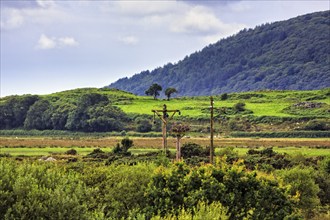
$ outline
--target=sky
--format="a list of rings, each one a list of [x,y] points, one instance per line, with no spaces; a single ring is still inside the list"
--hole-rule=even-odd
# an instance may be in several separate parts
[[[135,0],[127,1],[67,0],[0,0],[1,5],[0,58],[0,97],[18,94],[48,94],[71,89],[87,87],[103,87],[123,77],[128,77],[145,70],[151,70],[169,63],[175,63],[192,53],[201,50],[206,46],[238,32],[244,28],[253,28],[258,25],[287,19],[312,12],[330,10],[330,0],[296,0],[292,1],[268,0],[261,1],[231,0],[196,1],[180,0],[145,1]]]

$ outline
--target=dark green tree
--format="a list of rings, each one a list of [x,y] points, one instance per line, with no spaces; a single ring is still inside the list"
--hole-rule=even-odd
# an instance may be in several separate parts
[[[127,120],[127,116],[119,107],[113,106],[110,104],[108,99],[105,95],[101,95],[96,93],[90,93],[82,96],[80,100],[78,101],[76,109],[70,112],[65,127],[70,130],[76,131],[95,132],[118,131],[123,130],[123,121]]]
[[[221,93],[220,99],[223,100],[227,100],[228,98],[228,94],[227,93],[223,93],[222,95]]]
[[[149,120],[145,118],[138,118],[136,119],[135,120],[135,121],[137,125],[136,130],[139,132],[148,132],[152,130],[152,125],[150,121],[151,120]]]
[[[170,88],[172,87],[168,88],[165,90],[165,95],[167,96],[167,100],[170,100],[170,98],[173,93],[177,93],[178,91],[174,88]]]
[[[39,98],[38,96],[34,95],[24,95],[22,96],[12,96],[8,98],[6,103],[1,103],[0,108],[0,128],[3,129],[9,129],[21,127],[23,126],[26,116],[26,115],[29,110],[30,106],[32,106]]]
[[[145,94],[151,96],[155,97],[153,98],[156,99],[158,98],[156,97],[160,95],[160,93],[159,93],[162,89],[162,88],[159,84],[155,83],[151,85],[148,90],[145,91]]]
[[[24,124],[24,128],[29,129],[36,129],[41,130],[48,129],[52,129],[51,117],[52,115],[52,107],[50,103],[46,100],[41,99],[36,102],[32,105],[27,113],[26,118]]]

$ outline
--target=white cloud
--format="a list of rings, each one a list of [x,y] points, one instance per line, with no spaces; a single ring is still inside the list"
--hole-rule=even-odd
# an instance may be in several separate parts
[[[120,37],[118,40],[123,43],[127,45],[136,45],[139,41],[140,40],[136,37],[134,36],[127,36],[123,37]]]
[[[36,47],[38,49],[52,49],[57,48],[70,47],[77,46],[79,43],[72,37],[62,37],[58,38],[52,37],[48,37],[44,34],[42,34],[39,39],[38,43]]]
[[[203,6],[194,6],[188,11],[180,17],[173,21],[170,28],[171,32],[182,33],[191,33],[205,35],[209,37],[213,35],[217,36],[221,35],[222,36],[227,36],[232,34],[236,32],[244,26],[239,24],[227,24],[223,22],[213,14],[211,10]]]
[[[52,0],[36,0],[36,2],[40,7],[44,8],[48,8],[53,7],[55,6],[55,2]]]
[[[61,37],[63,38],[59,38],[58,41],[59,45],[62,46],[78,46],[78,42],[72,37]]]
[[[6,6],[1,6],[1,29],[5,30],[21,28],[24,23],[24,26],[29,25],[44,25],[57,24],[61,23],[64,24],[68,22],[73,20],[73,13],[67,9],[63,7],[57,7],[53,1],[49,0],[37,0],[35,7],[19,7],[15,8]]]
[[[4,9],[1,14],[1,29],[12,29],[20,27],[24,22],[24,18],[22,14],[19,10],[15,9]]]
[[[50,38],[43,34],[42,34],[39,39],[38,43],[37,48],[42,49],[52,49],[56,47],[56,44],[55,39]]]
[[[105,1],[102,5],[102,10],[106,12],[114,12],[124,14],[131,16],[144,16],[153,15],[157,14],[158,15],[170,12],[171,11],[173,12],[178,6],[179,3],[175,1]]]

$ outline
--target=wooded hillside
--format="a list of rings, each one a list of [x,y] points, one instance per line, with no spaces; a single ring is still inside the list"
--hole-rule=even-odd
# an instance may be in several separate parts
[[[237,34],[222,40],[188,56],[176,64],[169,63],[160,68],[143,71],[130,78],[123,78],[108,86],[127,91],[143,96],[151,84],[158,83],[164,88],[173,87],[179,91],[179,95],[189,96],[210,95],[220,94],[226,92],[235,92],[270,89],[275,90],[304,90],[319,89],[330,87],[330,11],[324,11],[301,16],[284,21],[261,25],[253,29],[244,29]]]

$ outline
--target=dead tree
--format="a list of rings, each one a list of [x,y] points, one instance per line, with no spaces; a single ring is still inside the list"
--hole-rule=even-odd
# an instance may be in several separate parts
[[[174,123],[171,129],[171,133],[175,138],[176,136],[176,160],[179,161],[181,157],[181,146],[180,141],[183,136],[184,138],[184,136],[190,129],[188,125],[186,125],[179,123]]]

